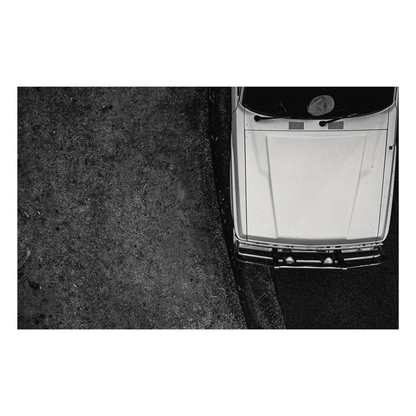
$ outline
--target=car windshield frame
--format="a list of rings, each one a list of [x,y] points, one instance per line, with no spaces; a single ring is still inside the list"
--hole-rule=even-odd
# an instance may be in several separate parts
[[[395,87],[245,87],[242,92],[240,103],[243,107],[250,111],[263,116],[296,119],[319,119],[355,117],[377,113],[386,109],[395,103]]]

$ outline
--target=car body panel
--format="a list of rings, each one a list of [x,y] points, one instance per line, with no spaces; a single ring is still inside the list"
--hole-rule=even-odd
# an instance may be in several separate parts
[[[373,240],[377,239],[378,224],[384,165],[384,157],[386,142],[386,131],[333,132],[323,135],[319,133],[299,133],[246,131],[245,139],[246,153],[246,176],[247,238],[259,241],[273,241],[286,244],[340,244]]]
[[[292,120],[283,118],[255,121],[253,112],[240,105],[237,89],[232,89],[232,127],[230,179],[232,194],[231,202],[236,242],[253,244],[259,247],[296,247],[304,250],[320,248],[343,248],[377,246],[387,237],[391,212],[397,142],[397,103],[377,113],[343,120],[339,123],[328,124],[324,127],[319,125],[319,119]]]

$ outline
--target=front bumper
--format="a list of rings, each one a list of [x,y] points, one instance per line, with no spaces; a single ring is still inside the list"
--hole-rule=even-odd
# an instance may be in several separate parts
[[[247,244],[239,241],[235,241],[234,246],[234,257],[239,261],[267,266],[275,268],[303,268],[326,269],[336,269],[345,270],[351,268],[371,266],[380,264],[386,259],[382,247],[382,243],[378,244],[355,246],[339,246],[323,248],[274,246],[255,244]]]

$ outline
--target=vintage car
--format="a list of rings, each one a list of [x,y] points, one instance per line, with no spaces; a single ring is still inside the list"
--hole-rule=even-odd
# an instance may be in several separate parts
[[[279,268],[316,268],[343,269],[380,264],[385,258],[382,245],[388,234],[391,215],[397,147],[398,115],[398,88],[390,87],[246,87],[232,89],[232,122],[230,175],[231,205],[234,233],[234,255],[237,260]]]

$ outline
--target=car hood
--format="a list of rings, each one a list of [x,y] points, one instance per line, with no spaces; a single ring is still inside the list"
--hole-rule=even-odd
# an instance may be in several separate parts
[[[310,132],[264,131],[246,131],[245,136],[246,158],[245,162],[246,174],[246,189],[247,239],[252,240],[288,244],[346,244],[376,241],[380,215],[384,165],[386,146],[386,130]]]

